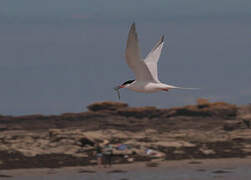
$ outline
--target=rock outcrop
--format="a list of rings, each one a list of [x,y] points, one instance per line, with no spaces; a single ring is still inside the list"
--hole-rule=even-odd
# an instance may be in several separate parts
[[[88,111],[80,113],[67,113],[60,115],[47,116],[41,115],[35,115],[14,117],[10,116],[0,116],[0,169],[16,168],[45,167],[55,167],[81,165],[96,164],[95,147],[97,143],[101,144],[105,141],[109,141],[112,145],[114,154],[113,159],[113,163],[129,163],[135,161],[146,161],[154,159],[168,160],[198,158],[246,157],[245,156],[251,155],[251,131],[250,127],[251,107],[250,105],[240,107],[223,102],[211,103],[205,100],[198,100],[198,104],[189,106],[166,109],[160,109],[153,107],[145,107],[135,108],[123,103],[108,102],[96,103],[88,106]]]

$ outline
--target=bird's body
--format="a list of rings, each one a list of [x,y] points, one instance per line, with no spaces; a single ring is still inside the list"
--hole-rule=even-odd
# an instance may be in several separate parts
[[[164,42],[164,37],[163,35],[160,39],[149,53],[144,60],[142,60],[138,43],[137,33],[136,32],[135,23],[133,23],[130,28],[130,30],[128,36],[127,44],[125,53],[126,61],[129,67],[133,72],[136,78],[136,80],[130,80],[115,88],[115,90],[119,90],[121,88],[127,88],[134,91],[138,92],[151,93],[159,91],[167,91],[170,89],[195,89],[193,88],[183,88],[162,83],[159,81],[158,74],[157,66],[158,62]]]
[[[160,91],[164,90],[167,91],[169,87],[168,85],[161,83],[151,82],[137,81],[136,79],[136,81],[130,84],[127,88],[134,91],[138,92],[151,93]]]

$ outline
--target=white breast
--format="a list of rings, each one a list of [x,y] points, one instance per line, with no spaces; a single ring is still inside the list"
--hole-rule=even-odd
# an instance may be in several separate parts
[[[149,93],[156,92],[161,90],[161,87],[159,83],[147,82],[137,82],[137,81],[133,83],[129,86],[127,87],[131,90],[138,92],[142,92]]]

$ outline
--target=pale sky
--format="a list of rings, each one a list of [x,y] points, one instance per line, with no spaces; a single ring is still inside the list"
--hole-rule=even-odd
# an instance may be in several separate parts
[[[163,33],[165,37],[165,43],[159,63],[159,79],[165,83],[180,86],[202,88],[197,91],[190,91],[176,90],[151,94],[142,94],[121,89],[121,101],[133,106],[153,106],[169,108],[175,106],[179,106],[196,103],[198,97],[207,98],[212,101],[224,101],[236,104],[247,104],[251,102],[251,0],[213,0],[209,1],[195,0],[146,0],[136,1],[132,0],[122,1],[112,0],[106,1],[84,0],[30,0],[14,1],[0,0],[0,114],[8,115],[39,114],[57,114],[67,112],[78,112],[85,111],[88,104],[98,101],[118,101],[116,94],[111,88],[133,78],[132,73],[125,62],[124,53],[128,31],[131,23],[135,20],[143,58],[148,53]]]

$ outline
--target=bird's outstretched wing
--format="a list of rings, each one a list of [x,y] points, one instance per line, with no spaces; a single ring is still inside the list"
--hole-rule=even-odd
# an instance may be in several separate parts
[[[136,80],[141,81],[154,81],[154,79],[150,71],[144,61],[141,60],[140,51],[140,49],[138,43],[138,39],[136,30],[135,25],[135,23],[133,23],[130,28],[130,31],[129,31],[127,43],[125,55],[128,66],[130,67],[134,74],[136,78]]]
[[[162,49],[164,42],[164,36],[162,36],[161,39],[160,39],[149,53],[145,59],[144,61],[152,75],[152,76],[156,82],[159,82],[158,75],[158,61],[161,54]]]

